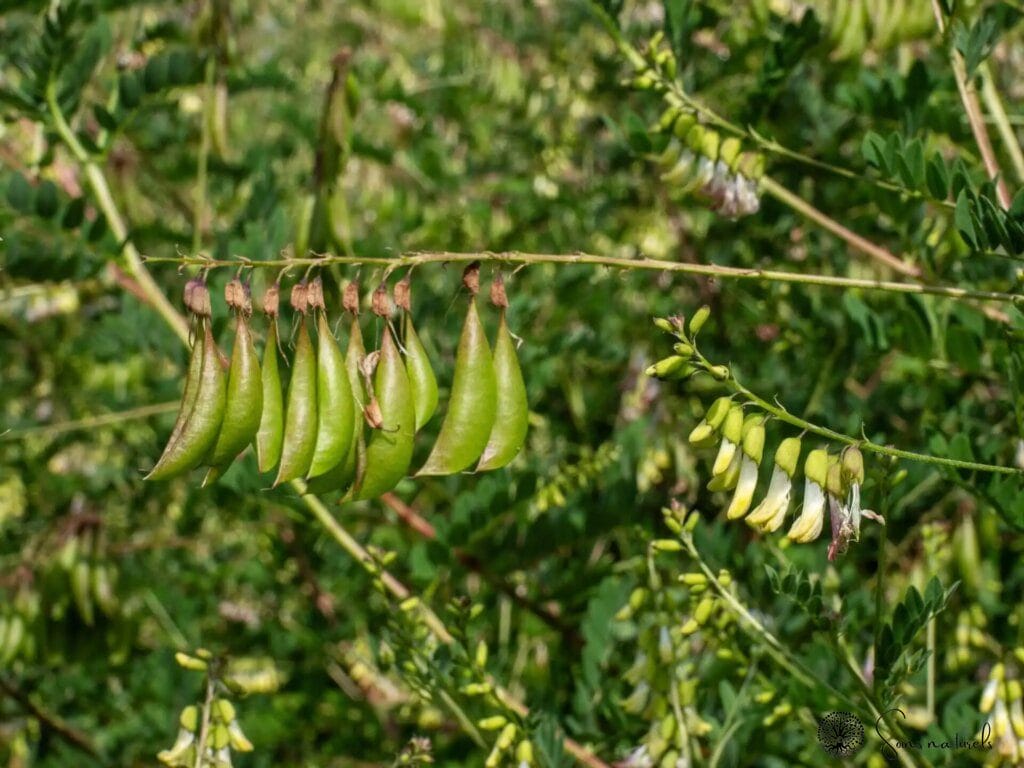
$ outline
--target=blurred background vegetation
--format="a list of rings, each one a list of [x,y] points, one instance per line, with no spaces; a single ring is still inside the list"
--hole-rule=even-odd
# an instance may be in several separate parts
[[[125,241],[148,257],[277,258],[286,247],[377,257],[419,250],[589,253],[869,278],[901,278],[767,194],[757,214],[730,220],[660,180],[654,126],[665,105],[656,89],[644,89],[593,7],[584,2],[455,0],[82,2],[0,2],[0,475],[0,616],[33,615],[34,651],[0,659],[0,757],[7,766],[151,765],[174,740],[180,710],[203,699],[203,677],[174,663],[174,653],[204,646],[250,683],[234,704],[255,751],[233,756],[239,766],[391,766],[415,735],[425,737],[437,765],[483,765],[495,734],[476,744],[458,719],[493,716],[493,707],[457,691],[471,659],[443,649],[415,673],[402,666],[423,642],[416,628],[288,488],[269,491],[248,454],[213,489],[200,489],[198,476],[158,485],[141,482],[169,432],[184,376],[185,350],[148,299]],[[636,705],[638,681],[656,690],[675,674],[692,681],[687,709],[693,765],[823,765],[813,721],[844,702],[789,675],[731,623],[678,643],[691,655],[651,665],[662,630],[685,623],[690,596],[675,585],[680,555],[647,561],[650,539],[668,535],[660,511],[672,498],[705,514],[696,542],[712,569],[729,568],[736,593],[811,671],[853,697],[892,608],[933,577],[956,590],[943,611],[917,610],[904,637],[908,666],[876,702],[909,710],[914,735],[969,737],[986,720],[978,701],[995,663],[1019,664],[1022,498],[1019,480],[911,463],[895,488],[893,466],[869,457],[866,502],[888,518],[836,564],[825,561],[826,541],[795,548],[722,519],[724,496],[704,490],[709,463],[685,438],[720,389],[707,376],[682,385],[651,380],[642,371],[669,350],[649,318],[711,307],[701,351],[732,368],[749,388],[818,424],[902,448],[1009,466],[1020,462],[1022,314],[1013,304],[981,305],[925,296],[547,264],[505,273],[531,408],[529,445],[510,468],[490,475],[404,481],[390,499],[329,508],[360,543],[397,553],[388,570],[454,627],[464,653],[487,642],[486,670],[532,710],[522,722],[540,765],[572,764],[558,744],[567,734],[610,764],[647,745],[669,707],[663,695]],[[920,269],[922,281],[1003,292],[1020,290],[1014,253],[959,234],[984,219],[929,191],[912,170],[892,190],[874,182],[890,176],[863,146],[866,134],[897,135],[960,167],[980,209],[997,203],[956,86],[951,51],[1003,96],[1015,131],[1022,44],[1016,3],[959,3],[941,36],[929,9],[895,19],[892,8],[930,3],[849,2],[851,18],[815,1],[816,16],[789,2],[706,0],[605,6],[638,49],[661,29],[678,60],[678,84],[739,125],[817,160],[850,170],[849,178],[767,150],[767,170],[780,185]],[[414,314],[443,386],[450,381],[459,323],[457,266],[429,265],[413,271]],[[82,559],[111,577],[109,600],[85,616],[70,577]],[[766,564],[816,585],[818,603],[776,594]],[[998,752],[922,750],[918,764],[997,764]],[[331,267],[324,271],[336,317],[341,285],[356,276],[372,288],[381,269]],[[146,269],[175,307],[186,277],[174,264],[151,264]],[[1011,192],[1023,181],[989,111],[984,113]],[[104,214],[88,165],[102,177],[127,230]],[[636,587],[663,594],[621,614]],[[880,759],[872,727],[857,765]],[[218,303],[215,330],[227,344],[229,318]],[[233,270],[210,273],[215,298]],[[276,272],[254,269],[254,295]],[[770,427],[770,444],[792,433]]]

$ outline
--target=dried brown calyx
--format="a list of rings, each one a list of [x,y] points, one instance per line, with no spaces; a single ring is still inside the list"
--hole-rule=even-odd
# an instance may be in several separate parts
[[[464,271],[462,277],[463,284],[470,292],[475,297],[479,291],[479,283],[480,261],[474,261],[467,266]]]
[[[407,312],[411,311],[411,275],[408,274],[394,286],[394,300],[397,307]]]
[[[360,286],[357,280],[352,280],[345,288],[343,292],[342,304],[344,309],[354,315],[358,315],[360,308]]]
[[[293,286],[290,298],[290,302],[293,309],[305,315],[308,307],[308,284],[304,281]]]
[[[225,300],[229,308],[248,316],[252,314],[252,305],[249,288],[236,278],[228,282],[225,287],[224,292]]]
[[[390,315],[390,302],[386,285],[383,281],[374,292],[372,296],[371,308],[374,314],[380,317],[385,318]]]
[[[317,310],[326,311],[326,307],[324,297],[323,286],[321,278],[317,277],[308,284],[306,296],[307,305],[310,310]]]
[[[276,318],[279,314],[280,292],[280,284],[275,282],[267,288],[263,296],[262,303],[262,310],[265,315],[269,317]]]
[[[490,287],[490,300],[493,305],[500,308],[505,309],[509,306],[507,295],[505,290],[503,276],[499,270],[495,275]]]
[[[203,317],[209,318],[212,314],[212,309],[209,291],[203,278],[197,277],[191,279],[186,283],[183,300],[186,307],[192,314]]]

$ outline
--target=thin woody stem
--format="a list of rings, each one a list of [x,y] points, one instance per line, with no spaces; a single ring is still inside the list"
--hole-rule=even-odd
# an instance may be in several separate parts
[[[57,96],[56,83],[52,80],[47,86],[46,97],[51,117],[58,134],[83,168],[87,179],[96,201],[123,253],[129,270],[137,282],[148,303],[159,313],[174,332],[188,344],[188,327],[183,317],[175,310],[143,264],[143,258],[130,238],[127,226],[114,200],[109,186],[101,168],[93,160],[83,146],[68,123],[60,107]]]
[[[253,261],[248,259],[213,259],[202,256],[180,257],[152,257],[145,260],[154,263],[168,263],[205,268],[272,268],[314,266],[326,266],[334,264],[363,265],[386,265],[391,271],[425,264],[481,261],[509,265],[562,264],[584,264],[622,269],[673,272],[724,279],[806,284],[832,288],[874,290],[905,294],[934,295],[956,300],[1024,303],[1024,295],[951,286],[844,277],[753,268],[745,268],[708,264],[696,264],[645,258],[630,259],[581,253],[563,254],[526,253],[517,251],[490,252],[413,251],[390,257],[338,256],[327,254],[316,257]]]
[[[969,80],[964,59],[955,47],[950,50],[950,59],[956,85],[969,123],[988,175],[995,185],[1000,204],[1004,209],[1008,209],[1011,203],[1011,197],[992,145],[974,86]],[[938,0],[932,0],[933,11],[940,34],[945,34],[947,27],[944,14]]]
[[[769,177],[765,176],[759,181],[763,190],[858,250],[885,264],[899,273],[916,278],[921,277],[921,270],[917,267],[907,263],[886,249],[853,232]]]

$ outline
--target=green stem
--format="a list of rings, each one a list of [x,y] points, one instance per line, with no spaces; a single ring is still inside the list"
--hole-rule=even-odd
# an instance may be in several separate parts
[[[90,429],[140,419],[173,411],[180,406],[178,401],[174,401],[138,407],[138,408],[52,424],[36,426],[23,429],[11,430],[0,435],[0,441],[20,440],[33,436],[52,436],[69,432]]]
[[[856,702],[844,693],[834,687],[827,681],[804,666],[802,662],[792,656],[780,640],[773,634],[755,617],[747,609],[718,579],[716,575],[704,561],[696,547],[690,534],[684,533],[681,538],[683,544],[718,595],[740,620],[740,626],[762,643],[768,653],[779,665],[806,687],[810,689],[823,689],[845,705],[860,710]]]
[[[950,62],[962,105],[990,180],[994,183],[999,201],[1003,209],[1008,209],[1011,203],[1011,198],[992,145],[973,84],[969,80],[964,59],[955,47],[950,48]],[[940,34],[945,34],[946,30],[945,16],[938,0],[932,0],[933,11]]]
[[[206,680],[206,691],[202,711],[200,730],[198,735],[194,768],[203,768],[205,761],[206,744],[209,736],[212,704],[214,693],[214,682],[211,675],[208,672]]]
[[[725,383],[738,394],[780,420],[793,426],[833,441],[856,446],[863,450],[888,456],[963,470],[1013,475],[1024,474],[1024,470],[1016,468],[985,464],[917,453],[878,444],[864,438],[856,438],[812,423],[794,415],[781,406],[770,403],[746,388],[730,373]],[[706,360],[700,359],[704,364],[711,367]]]
[[[687,263],[646,258],[629,259],[580,253],[566,254],[544,254],[513,251],[499,252],[481,252],[413,251],[390,257],[338,256],[326,254],[311,258],[294,258],[254,261],[247,259],[214,259],[201,256],[183,257],[146,257],[147,262],[195,266],[203,269],[224,268],[271,268],[325,266],[336,264],[386,266],[388,272],[404,268],[434,263],[468,262],[477,261],[507,265],[574,264],[605,266],[618,269],[672,272],[725,279],[804,284],[833,288],[875,290],[902,294],[935,295],[954,300],[1024,303],[1024,295],[962,288],[944,285],[931,285],[738,267]]]
[[[65,118],[58,102],[55,81],[51,80],[46,89],[46,97],[51,117],[58,134],[84,169],[85,174],[96,201],[123,253],[129,270],[149,303],[164,319],[171,328],[184,342],[188,343],[188,328],[184,319],[169,302],[144,265],[142,256],[129,238],[128,229],[113,198],[110,188],[102,172],[79,141]]]

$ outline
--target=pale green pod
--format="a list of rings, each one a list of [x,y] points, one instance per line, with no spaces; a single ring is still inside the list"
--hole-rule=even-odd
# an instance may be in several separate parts
[[[493,361],[497,391],[497,412],[489,439],[477,467],[478,471],[493,470],[507,465],[517,455],[524,445],[528,427],[528,406],[526,389],[512,338],[507,326],[506,313],[502,309],[494,348]]]

